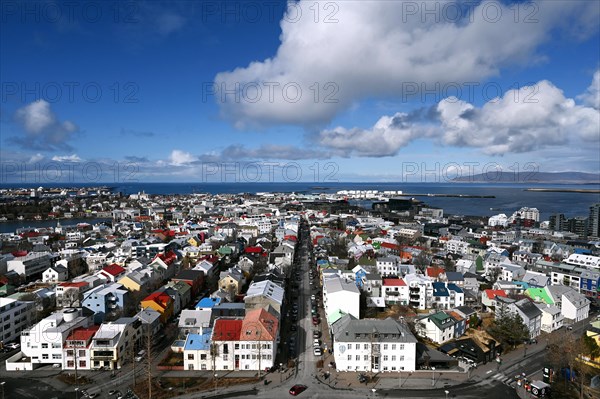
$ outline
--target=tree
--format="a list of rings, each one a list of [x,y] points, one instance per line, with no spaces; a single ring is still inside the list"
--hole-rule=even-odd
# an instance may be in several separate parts
[[[445,257],[444,260],[444,267],[445,271],[449,271],[453,272],[456,271],[456,265],[452,258],[450,257]]]
[[[428,254],[424,251],[420,251],[417,255],[412,258],[412,262],[420,271],[424,272],[426,268],[430,265],[430,258]]]
[[[516,313],[508,312],[503,308],[488,331],[492,336],[499,340],[502,345],[516,347],[516,345],[521,343],[530,338],[530,332],[527,326],[523,322],[522,318]]]
[[[487,279],[490,283],[492,285],[496,283],[501,273],[501,268],[497,267],[490,269]]]

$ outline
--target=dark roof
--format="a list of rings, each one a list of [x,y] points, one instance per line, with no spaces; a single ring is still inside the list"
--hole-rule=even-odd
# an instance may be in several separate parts
[[[203,274],[203,272],[198,270],[188,269],[183,269],[173,278],[179,280],[183,280],[196,281],[196,280],[201,278]]]
[[[541,316],[542,312],[541,311],[533,302],[528,299],[524,299],[519,301],[514,304],[530,319],[537,318],[535,317]]]

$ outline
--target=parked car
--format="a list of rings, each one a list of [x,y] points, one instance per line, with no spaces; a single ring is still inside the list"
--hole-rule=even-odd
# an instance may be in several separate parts
[[[317,347],[315,348],[313,348],[313,352],[315,356],[321,356],[322,354],[321,348]]]
[[[321,332],[317,330],[314,330],[313,333],[313,338],[320,338],[321,334]]]

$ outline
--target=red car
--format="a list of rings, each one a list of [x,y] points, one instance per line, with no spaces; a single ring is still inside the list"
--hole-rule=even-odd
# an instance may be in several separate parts
[[[320,320],[317,318],[313,318],[312,323],[315,326],[319,324]]]
[[[290,388],[289,393],[294,396],[296,396],[307,389],[307,387],[308,386],[304,385],[297,384]]]

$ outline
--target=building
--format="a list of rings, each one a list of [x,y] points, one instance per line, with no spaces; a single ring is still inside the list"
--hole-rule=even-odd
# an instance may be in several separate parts
[[[336,311],[341,311],[356,318],[360,318],[360,292],[353,281],[348,281],[337,275],[329,277],[323,279],[323,304],[327,319],[328,317]]]
[[[75,329],[82,327],[87,327],[91,325],[91,315],[84,312],[80,309],[70,308],[52,314],[39,322],[34,326],[27,330],[22,331],[21,336],[21,351],[25,357],[30,359],[31,366],[42,364],[63,364],[63,357],[64,345],[67,338]]]
[[[82,302],[82,306],[94,312],[94,322],[99,324],[103,322],[106,316],[110,314],[114,315],[123,310],[125,307],[129,298],[129,293],[121,284],[115,283],[110,283],[98,286],[86,292]]]
[[[22,331],[30,326],[34,319],[35,313],[35,302],[24,301],[8,298],[0,298],[0,319],[2,322],[0,333],[0,341],[5,344],[19,339]]]
[[[279,321],[276,316],[261,308],[248,311],[243,321],[241,328],[239,347],[234,346],[234,365],[236,369],[245,370],[260,370],[269,369],[274,366],[275,359],[277,352],[277,346],[279,331]]]
[[[43,272],[42,277],[42,281],[46,283],[56,283],[66,281],[68,278],[68,271],[66,267],[58,265],[50,267]]]
[[[14,272],[24,277],[26,281],[31,281],[42,277],[43,272],[52,266],[50,253],[44,252],[30,252],[24,256],[16,257],[6,262],[8,272]]]
[[[564,318],[562,314],[560,309],[556,306],[543,303],[535,305],[540,309],[542,313],[541,326],[541,331],[548,333],[555,331],[563,327],[563,322]]]
[[[432,285],[433,290],[431,306],[437,309],[449,309],[465,305],[464,304],[464,291],[454,284],[439,282],[433,282]]]
[[[409,290],[407,285],[403,279],[390,279],[384,278],[382,286],[382,295],[384,299],[386,304],[390,305],[391,304],[407,305],[409,298]]]
[[[55,287],[56,299],[56,305],[58,308],[79,307],[81,306],[81,299],[83,298],[83,294],[90,289],[89,283],[84,281],[80,281],[78,282],[64,282],[60,283]]]
[[[574,323],[587,319],[589,315],[590,305],[590,301],[583,295],[572,288],[559,285],[555,286],[554,285],[546,288],[555,304],[560,307],[562,315],[571,322]]]
[[[427,309],[432,300],[433,294],[433,288],[431,280],[421,275],[415,274],[407,274],[404,279],[409,288],[409,305],[420,310],[424,310]]]
[[[600,203],[597,203],[590,206],[588,220],[588,235],[592,237],[596,237],[596,238],[600,237]]]
[[[206,329],[202,334],[192,333],[187,335],[183,353],[184,363],[184,370],[212,370],[213,368],[211,353],[211,343],[212,329]]]
[[[396,256],[386,256],[388,257],[377,258],[376,263],[377,273],[383,276],[399,276],[400,257]]]
[[[418,335],[429,339],[433,342],[440,344],[452,339],[455,338],[455,327],[456,321],[447,313],[439,311],[439,312],[418,318],[415,323],[415,328]]]
[[[74,329],[66,339],[63,351],[63,359],[62,368],[65,370],[87,370],[91,369],[91,352],[90,350],[92,339],[95,335],[100,327],[97,324],[86,328],[82,327]]]
[[[136,318],[121,318],[113,322],[102,324],[94,336],[90,347],[91,353],[90,361],[92,369],[97,369],[101,367],[112,370],[120,369],[127,361],[132,361],[136,352],[135,347],[141,340],[142,336],[141,321]]]
[[[172,298],[166,293],[162,291],[156,291],[145,298],[141,301],[140,305],[142,309],[148,308],[148,307],[153,309],[161,314],[161,318],[160,319],[163,324],[166,324],[168,320],[170,320],[173,315],[174,311],[174,302]]]
[[[412,371],[416,370],[416,348],[417,340],[412,334],[406,325],[399,321],[388,318],[384,320],[365,319],[359,320],[350,315],[345,315],[332,325],[335,366],[338,371],[362,371],[381,372]]]
[[[234,319],[220,318],[215,320],[213,328],[212,343],[211,351],[213,366],[213,370],[236,370],[236,364],[239,368],[239,358],[235,359],[235,348],[240,348],[240,338],[243,321],[242,319]]]
[[[244,299],[246,310],[250,310],[258,308],[262,308],[267,309],[270,305],[280,316],[282,308],[284,296],[284,291],[282,287],[268,280],[264,280],[264,281],[252,283],[249,287],[245,296]]]

